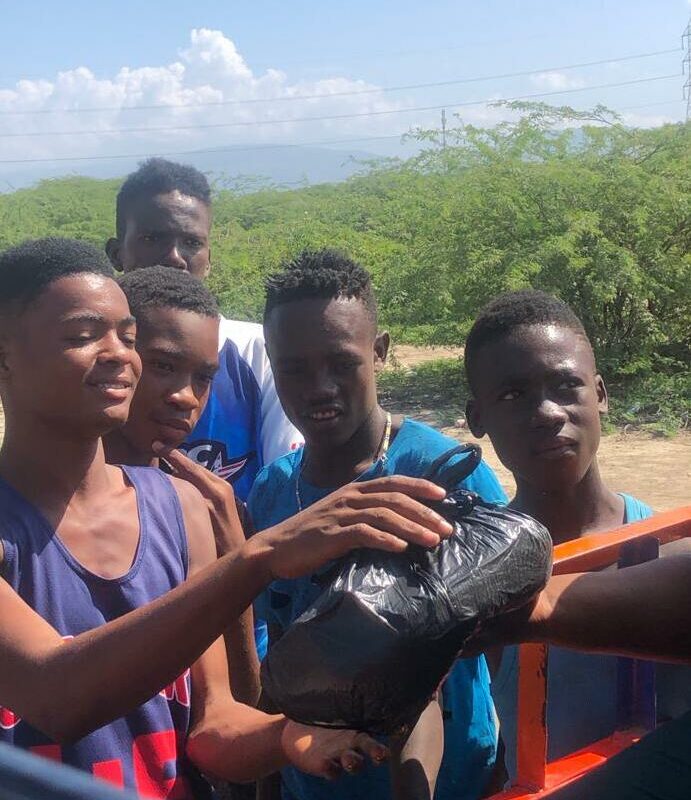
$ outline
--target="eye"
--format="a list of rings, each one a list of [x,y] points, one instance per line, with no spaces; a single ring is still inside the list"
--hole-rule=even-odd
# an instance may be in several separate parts
[[[124,333],[120,335],[121,341],[127,346],[131,348],[135,347],[136,341],[136,335],[132,333]]]
[[[358,368],[360,364],[358,360],[351,358],[339,358],[335,363],[335,367],[336,371],[343,374],[349,372]]]
[[[202,385],[207,386],[212,383],[214,376],[213,374],[205,373],[201,373],[195,376],[195,380]]]
[[[567,390],[573,390],[579,388],[583,385],[583,381],[578,378],[569,378],[561,381],[557,388],[562,391]]]
[[[174,365],[169,362],[159,360],[155,360],[150,362],[150,366],[156,370],[162,372],[170,373],[174,372]]]
[[[517,399],[520,395],[519,390],[514,389],[506,391],[497,398],[501,401],[512,401]]]
[[[153,233],[145,233],[141,235],[141,240],[146,243],[153,243],[158,240],[158,236]]]
[[[189,247],[196,249],[200,249],[203,245],[202,241],[196,238],[192,237],[185,240],[185,244]]]

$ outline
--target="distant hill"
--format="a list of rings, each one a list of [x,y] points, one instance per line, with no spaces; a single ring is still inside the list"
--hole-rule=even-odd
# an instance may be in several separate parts
[[[264,185],[288,185],[313,184],[342,181],[363,168],[361,162],[377,158],[375,154],[361,150],[332,149],[324,147],[286,146],[270,146],[250,150],[251,144],[244,149],[240,147],[199,152],[172,158],[194,165],[222,185],[247,185],[249,189]],[[116,159],[103,161],[61,162],[0,166],[0,192],[7,192],[32,185],[43,179],[77,175],[95,178],[114,178],[123,176],[134,170],[141,159]]]

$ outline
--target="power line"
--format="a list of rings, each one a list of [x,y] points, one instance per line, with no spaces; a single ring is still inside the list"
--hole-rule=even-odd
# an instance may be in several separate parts
[[[354,138],[317,140],[289,143],[273,143],[258,145],[235,145],[189,150],[150,153],[134,153],[107,155],[54,157],[21,159],[0,160],[0,165],[7,164],[21,164],[84,161],[118,160],[125,159],[146,159],[154,156],[163,157],[170,157],[193,156],[203,154],[258,151],[282,149],[292,149],[316,146],[341,145],[369,142],[401,139],[411,132],[407,130],[394,134],[358,137]],[[621,107],[620,111],[632,110],[679,103],[678,98],[659,102]]]
[[[175,131],[189,131],[243,127],[253,127],[304,122],[327,121],[372,117],[414,112],[438,110],[450,106],[457,108],[487,104],[495,102],[509,102],[603,89],[620,87],[678,78],[678,73],[663,75],[618,82],[520,95],[508,98],[487,98],[475,101],[463,101],[455,103],[446,103],[442,105],[422,106],[352,113],[276,119],[235,121],[226,123],[211,123],[191,125],[173,125],[90,130],[7,133],[0,133],[0,138],[29,138],[53,136],[104,135],[130,133],[157,133]]]
[[[234,100],[213,101],[189,104],[180,103],[139,105],[135,106],[118,106],[57,109],[41,109],[18,111],[1,111],[0,116],[14,116],[60,114],[92,113],[108,111],[131,111],[154,110],[183,108],[187,109],[268,103],[285,102],[386,93],[443,87],[534,75],[548,72],[569,70],[642,59],[679,52],[677,48],[633,54],[620,57],[536,69],[434,82],[344,91],[340,92],[295,95],[265,98],[250,98]]]

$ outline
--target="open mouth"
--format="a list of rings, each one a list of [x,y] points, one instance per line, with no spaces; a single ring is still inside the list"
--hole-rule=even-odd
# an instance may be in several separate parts
[[[319,409],[307,413],[305,417],[314,422],[320,423],[333,421],[342,415],[342,411],[337,408],[325,408]]]

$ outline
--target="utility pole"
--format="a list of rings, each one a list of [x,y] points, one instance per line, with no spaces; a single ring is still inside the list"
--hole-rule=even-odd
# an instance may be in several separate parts
[[[446,148],[446,113],[445,108],[442,108],[441,115],[442,137],[442,149],[445,150]],[[689,28],[687,28],[687,33],[688,35]]]
[[[683,60],[683,73],[687,76],[683,88],[683,95],[686,100],[686,121],[688,122],[691,115],[691,19],[690,19],[682,36],[682,44],[685,52]]]

